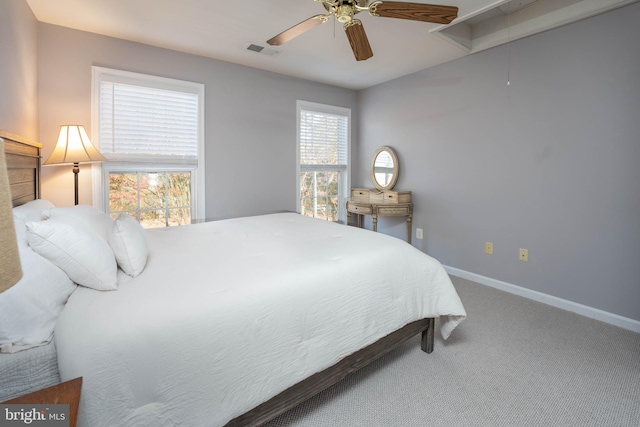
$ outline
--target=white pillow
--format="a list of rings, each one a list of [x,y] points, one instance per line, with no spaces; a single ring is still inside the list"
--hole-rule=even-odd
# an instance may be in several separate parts
[[[77,287],[63,271],[36,253],[27,246],[20,246],[19,251],[23,273],[22,279],[15,285],[0,294],[0,352],[12,353],[35,346],[46,344],[51,341],[56,321],[69,297]]]
[[[17,240],[18,244],[24,246],[28,246],[26,235],[26,222],[33,221],[39,221],[43,220],[43,211],[53,208],[54,206],[51,202],[43,199],[38,199],[26,203],[20,206],[13,208],[13,217]]]
[[[18,246],[28,247],[28,244],[26,236],[26,223],[24,219],[20,218],[14,216],[13,221],[14,221],[14,225]]]
[[[148,255],[148,242],[145,230],[136,219],[128,215],[122,214],[117,217],[109,239],[109,243],[114,253],[118,266],[128,275],[135,277],[139,275],[144,269]]]
[[[81,222],[69,216],[52,217],[44,222],[27,222],[27,239],[32,249],[59,267],[75,282],[80,285],[98,290],[117,290],[117,266],[113,252],[108,243],[95,232]]]
[[[14,218],[18,218],[27,221],[39,221],[43,219],[42,212],[55,207],[50,201],[42,199],[38,199],[36,200],[30,201],[20,206],[13,208],[13,214]]]
[[[45,210],[42,213],[43,219],[56,218],[56,217],[67,216],[83,222],[95,232],[99,234],[104,240],[108,242],[114,222],[108,215],[98,209],[88,205],[75,205],[77,206],[62,208],[53,208]]]

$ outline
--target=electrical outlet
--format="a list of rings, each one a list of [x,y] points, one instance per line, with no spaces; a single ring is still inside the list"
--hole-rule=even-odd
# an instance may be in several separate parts
[[[528,250],[526,249],[520,248],[519,251],[519,260],[522,261],[527,262],[528,260]]]
[[[416,238],[419,239],[423,239],[423,229],[419,228],[416,228]]]
[[[486,254],[493,254],[493,243],[491,242],[485,242],[485,250],[484,250]]]

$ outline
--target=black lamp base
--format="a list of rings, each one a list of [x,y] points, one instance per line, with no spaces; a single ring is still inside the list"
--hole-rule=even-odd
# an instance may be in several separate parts
[[[75,197],[75,205],[79,205],[78,186],[78,181],[79,167],[79,163],[74,163],[73,166],[74,179]]]

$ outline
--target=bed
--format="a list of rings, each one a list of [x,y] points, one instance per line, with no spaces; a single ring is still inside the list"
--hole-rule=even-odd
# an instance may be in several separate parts
[[[132,265],[122,265],[115,249],[117,268],[115,289],[100,291],[79,285],[68,298],[55,326],[55,353],[61,381],[83,376],[83,388],[78,425],[92,426],[129,425],[174,425],[247,426],[260,425],[333,384],[413,336],[422,333],[422,350],[433,351],[435,317],[445,340],[467,314],[441,264],[399,239],[361,229],[308,218],[294,213],[273,214],[144,231],[144,237],[132,240],[149,249],[142,270],[127,275]]]

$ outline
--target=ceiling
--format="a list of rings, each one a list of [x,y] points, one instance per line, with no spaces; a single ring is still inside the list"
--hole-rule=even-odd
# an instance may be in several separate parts
[[[265,41],[311,16],[327,13],[322,4],[312,0],[233,0],[227,1],[193,0],[26,0],[38,20],[47,23],[209,57],[292,76],[351,89],[362,89],[491,47],[628,4],[639,0],[438,0],[434,3],[459,7],[458,18],[448,25],[444,25],[372,16],[365,12],[356,15],[362,21],[375,56],[365,61],[356,61],[340,23],[332,19],[279,47],[269,47]],[[277,54],[271,56],[246,49],[249,44],[264,46]],[[415,3],[433,3],[425,0],[411,0]]]

